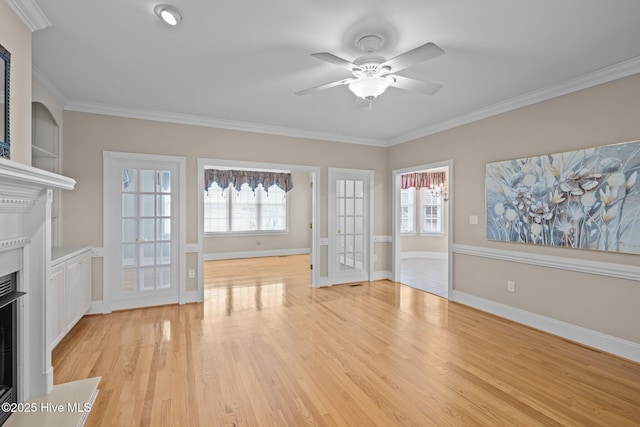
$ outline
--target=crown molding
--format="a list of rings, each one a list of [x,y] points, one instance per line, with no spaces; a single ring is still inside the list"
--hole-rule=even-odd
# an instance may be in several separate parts
[[[36,0],[5,0],[6,2],[23,22],[31,32],[44,29],[52,25],[52,24],[42,11],[35,1]]]
[[[134,108],[72,100],[64,104],[64,110],[121,117],[198,126],[274,135],[309,139],[385,147],[387,141],[364,138],[351,137],[327,133],[309,131],[298,129],[245,122],[175,113]]]
[[[600,69],[580,76],[576,78],[519,96],[472,112],[408,134],[389,140],[387,146],[391,146],[414,140],[497,115],[571,93],[586,89],[636,74],[640,72],[640,57],[636,57],[629,60]]]
[[[34,66],[32,66],[32,75],[33,81],[51,97],[58,105],[63,106],[69,102],[68,98],[41,70]]]
[[[534,91],[442,122],[389,140],[354,137],[292,128],[182,114],[81,101],[71,100],[37,68],[33,66],[33,79],[66,110],[121,117],[215,128],[299,138],[384,147],[388,147],[411,141],[467,124],[588,88],[640,73],[640,56],[639,56],[549,87]]]

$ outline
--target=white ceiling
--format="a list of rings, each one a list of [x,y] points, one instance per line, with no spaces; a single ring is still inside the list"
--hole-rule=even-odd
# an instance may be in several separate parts
[[[640,72],[640,0],[393,0],[228,0],[109,0],[105,1],[35,0],[52,25],[33,34],[34,77],[67,109],[297,136],[387,146],[589,86]],[[438,44],[446,54],[398,73],[405,76],[445,85],[434,97],[391,88],[373,102],[373,109],[355,108],[355,98],[345,85],[299,97],[293,92],[351,76],[347,70],[309,56],[315,52],[329,52],[351,61],[361,55],[354,41],[371,32],[385,39],[379,53],[388,59],[427,42]],[[184,18],[178,27],[168,27],[153,12],[155,4],[169,2],[182,10]]]

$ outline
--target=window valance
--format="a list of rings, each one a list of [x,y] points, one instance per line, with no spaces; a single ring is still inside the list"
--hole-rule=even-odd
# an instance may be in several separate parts
[[[418,189],[423,188],[435,188],[444,187],[446,184],[446,172],[442,171],[438,172],[422,172],[410,173],[401,175],[401,189],[416,188]]]
[[[204,182],[206,192],[215,181],[221,189],[226,189],[231,183],[238,191],[245,182],[254,191],[261,183],[265,191],[274,184],[285,192],[289,192],[293,187],[291,173],[287,172],[275,172],[242,170],[234,170],[204,169]]]

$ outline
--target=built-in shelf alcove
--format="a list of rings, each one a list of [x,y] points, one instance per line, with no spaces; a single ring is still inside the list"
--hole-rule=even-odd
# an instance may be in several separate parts
[[[40,102],[32,102],[32,166],[50,172],[57,174],[61,172],[61,142],[60,127],[56,120],[47,106]],[[59,218],[61,193],[59,190],[54,190],[51,208],[51,241],[53,246],[60,246]]]

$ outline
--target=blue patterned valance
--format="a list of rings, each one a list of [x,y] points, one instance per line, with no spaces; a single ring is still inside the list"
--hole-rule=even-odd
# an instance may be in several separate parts
[[[277,186],[281,189],[286,192],[290,191],[293,187],[291,173],[285,172],[272,172],[244,170],[232,170],[204,169],[204,184],[207,191],[214,181],[221,189],[226,189],[231,183],[237,191],[245,182],[254,191],[261,183],[266,192],[273,185]]]

